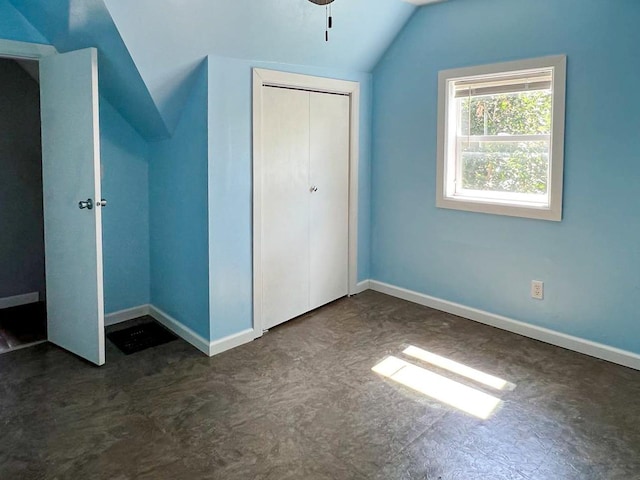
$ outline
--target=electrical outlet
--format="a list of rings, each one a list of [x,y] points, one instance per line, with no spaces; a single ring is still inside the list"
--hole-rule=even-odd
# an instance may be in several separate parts
[[[542,300],[544,299],[544,283],[541,281],[532,280],[531,285],[531,297],[535,299]]]

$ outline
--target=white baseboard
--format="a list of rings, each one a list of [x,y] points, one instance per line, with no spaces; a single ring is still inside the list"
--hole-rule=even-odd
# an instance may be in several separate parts
[[[209,350],[210,342],[163,311],[152,305],[150,305],[149,314],[160,323],[177,335],[204,353],[209,355]]]
[[[363,292],[370,289],[370,280],[366,280],[358,283],[357,283],[355,292],[352,293],[352,295],[355,295]]]
[[[39,292],[34,292],[30,293],[24,294],[8,297],[0,298],[0,309],[9,308],[39,302]]]
[[[183,339],[210,357],[246,343],[253,341],[255,337],[253,329],[248,329],[238,333],[210,342],[195,332],[153,305],[150,305],[149,314],[154,318]]]
[[[248,329],[237,333],[209,343],[209,350],[208,355],[212,356],[253,341],[255,338],[254,329]]]
[[[469,319],[557,346],[638,370],[640,370],[640,355],[613,347],[526,323],[427,295],[374,280],[369,281],[370,289],[412,302]]]
[[[223,352],[254,340],[255,336],[252,328],[221,339],[210,342],[163,311],[153,305],[147,304],[112,313],[105,316],[105,326],[113,325],[143,316],[148,315],[152,317],[174,333],[207,355],[212,356]]]
[[[110,326],[140,317],[144,316],[149,315],[150,309],[150,304],[145,304],[105,315],[105,326]]]

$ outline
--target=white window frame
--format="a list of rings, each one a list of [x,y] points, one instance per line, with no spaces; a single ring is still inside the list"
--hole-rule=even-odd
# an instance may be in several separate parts
[[[437,158],[436,207],[443,208],[554,221],[562,221],[564,149],[566,78],[566,55],[555,56],[447,70],[439,72],[438,113],[438,143]],[[455,138],[451,139],[451,133],[456,134],[458,129],[450,115],[450,83],[471,77],[500,74],[508,74],[537,69],[553,69],[552,87],[553,93],[549,183],[548,187],[549,197],[548,205],[537,206],[530,203],[531,197],[523,195],[521,201],[511,198],[500,199],[497,193],[477,192],[472,196],[454,196],[446,181],[451,181],[449,165],[458,163],[449,161],[449,146],[451,141],[456,142]]]

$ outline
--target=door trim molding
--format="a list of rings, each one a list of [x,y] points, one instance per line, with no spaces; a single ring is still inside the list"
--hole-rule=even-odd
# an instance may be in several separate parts
[[[359,142],[360,130],[360,82],[340,80],[264,69],[254,68],[253,73],[253,237],[253,328],[254,338],[260,337],[263,332],[262,309],[262,260],[261,256],[262,194],[262,182],[257,180],[262,178],[262,162],[263,158],[262,139],[262,94],[264,85],[346,95],[350,97],[350,143],[349,166],[349,218],[348,295],[357,294],[358,204]]]
[[[38,60],[43,57],[53,55],[57,53],[56,48],[50,45],[31,43],[0,39],[0,58],[16,58]]]

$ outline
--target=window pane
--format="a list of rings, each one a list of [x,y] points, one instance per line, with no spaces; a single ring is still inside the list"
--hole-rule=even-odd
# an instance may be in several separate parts
[[[464,137],[459,137],[459,143],[458,158],[461,163],[462,189],[525,194],[547,194],[549,174],[549,141],[513,142],[505,141],[467,142]]]
[[[550,134],[551,130],[552,106],[552,95],[550,90],[524,92],[462,98],[457,99],[459,104],[461,135],[525,135]]]

